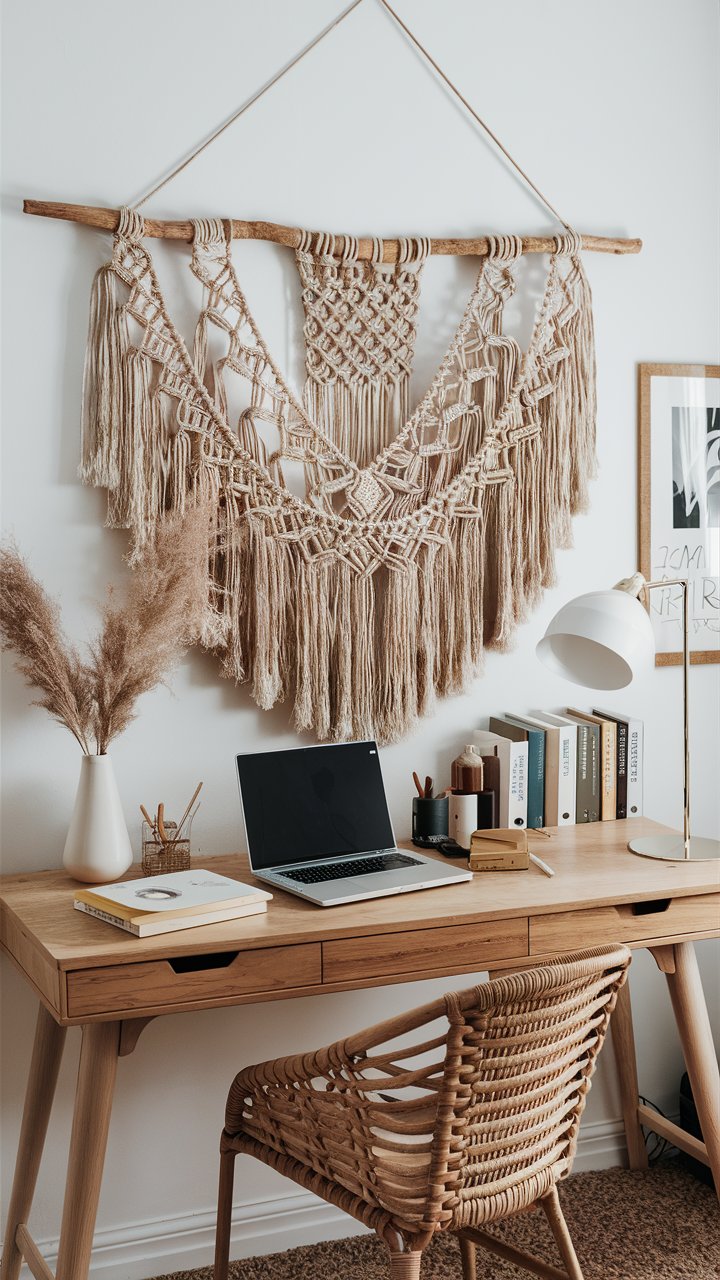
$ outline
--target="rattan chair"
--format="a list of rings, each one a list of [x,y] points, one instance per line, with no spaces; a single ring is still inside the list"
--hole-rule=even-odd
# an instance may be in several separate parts
[[[391,1280],[417,1280],[422,1252],[437,1231],[451,1231],[459,1235],[464,1280],[474,1280],[476,1243],[542,1277],[582,1280],[582,1274],[559,1203],[556,1184],[570,1172],[590,1077],[631,957],[627,948],[617,946],[581,952],[531,971],[514,974],[440,999],[320,1050],[248,1067],[237,1075],[230,1089],[222,1135],[215,1280],[227,1280],[234,1163],[237,1153],[251,1154],[375,1230],[388,1246]],[[515,1249],[480,1228],[538,1205],[545,1211],[566,1272]]]

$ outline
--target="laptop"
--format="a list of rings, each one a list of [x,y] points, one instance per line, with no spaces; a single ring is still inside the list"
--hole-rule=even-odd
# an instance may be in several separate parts
[[[259,880],[325,907],[471,880],[473,874],[417,853],[397,849],[388,809],[376,742],[367,741],[237,755],[237,769],[251,871]]]

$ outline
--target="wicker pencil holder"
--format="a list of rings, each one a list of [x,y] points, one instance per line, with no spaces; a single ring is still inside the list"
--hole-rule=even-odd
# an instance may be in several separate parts
[[[177,823],[167,821],[165,828],[169,836],[168,841],[164,842],[157,837],[152,827],[143,821],[142,828],[142,869],[145,876],[161,875],[190,869],[191,861],[191,820],[185,826],[182,838],[175,841],[173,834],[177,828]]]

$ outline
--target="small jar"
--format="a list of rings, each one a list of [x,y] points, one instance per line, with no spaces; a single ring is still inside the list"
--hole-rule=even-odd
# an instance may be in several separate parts
[[[464,795],[481,793],[484,789],[484,765],[482,757],[477,749],[473,744],[469,744],[459,756],[451,764],[451,788],[454,793]]]
[[[168,839],[163,842],[155,832],[146,822],[142,822],[142,869],[145,876],[160,875],[189,870],[191,865],[191,835],[192,817],[184,825],[182,838],[176,839],[177,823],[168,821],[164,824]]]

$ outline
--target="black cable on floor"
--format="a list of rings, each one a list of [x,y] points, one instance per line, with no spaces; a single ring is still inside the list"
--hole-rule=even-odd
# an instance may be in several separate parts
[[[679,1154],[678,1149],[668,1140],[641,1125],[648,1155],[648,1161],[651,1165],[672,1154]],[[659,1106],[641,1095],[639,1099],[641,1103],[647,1106],[665,1119],[670,1119]]]

